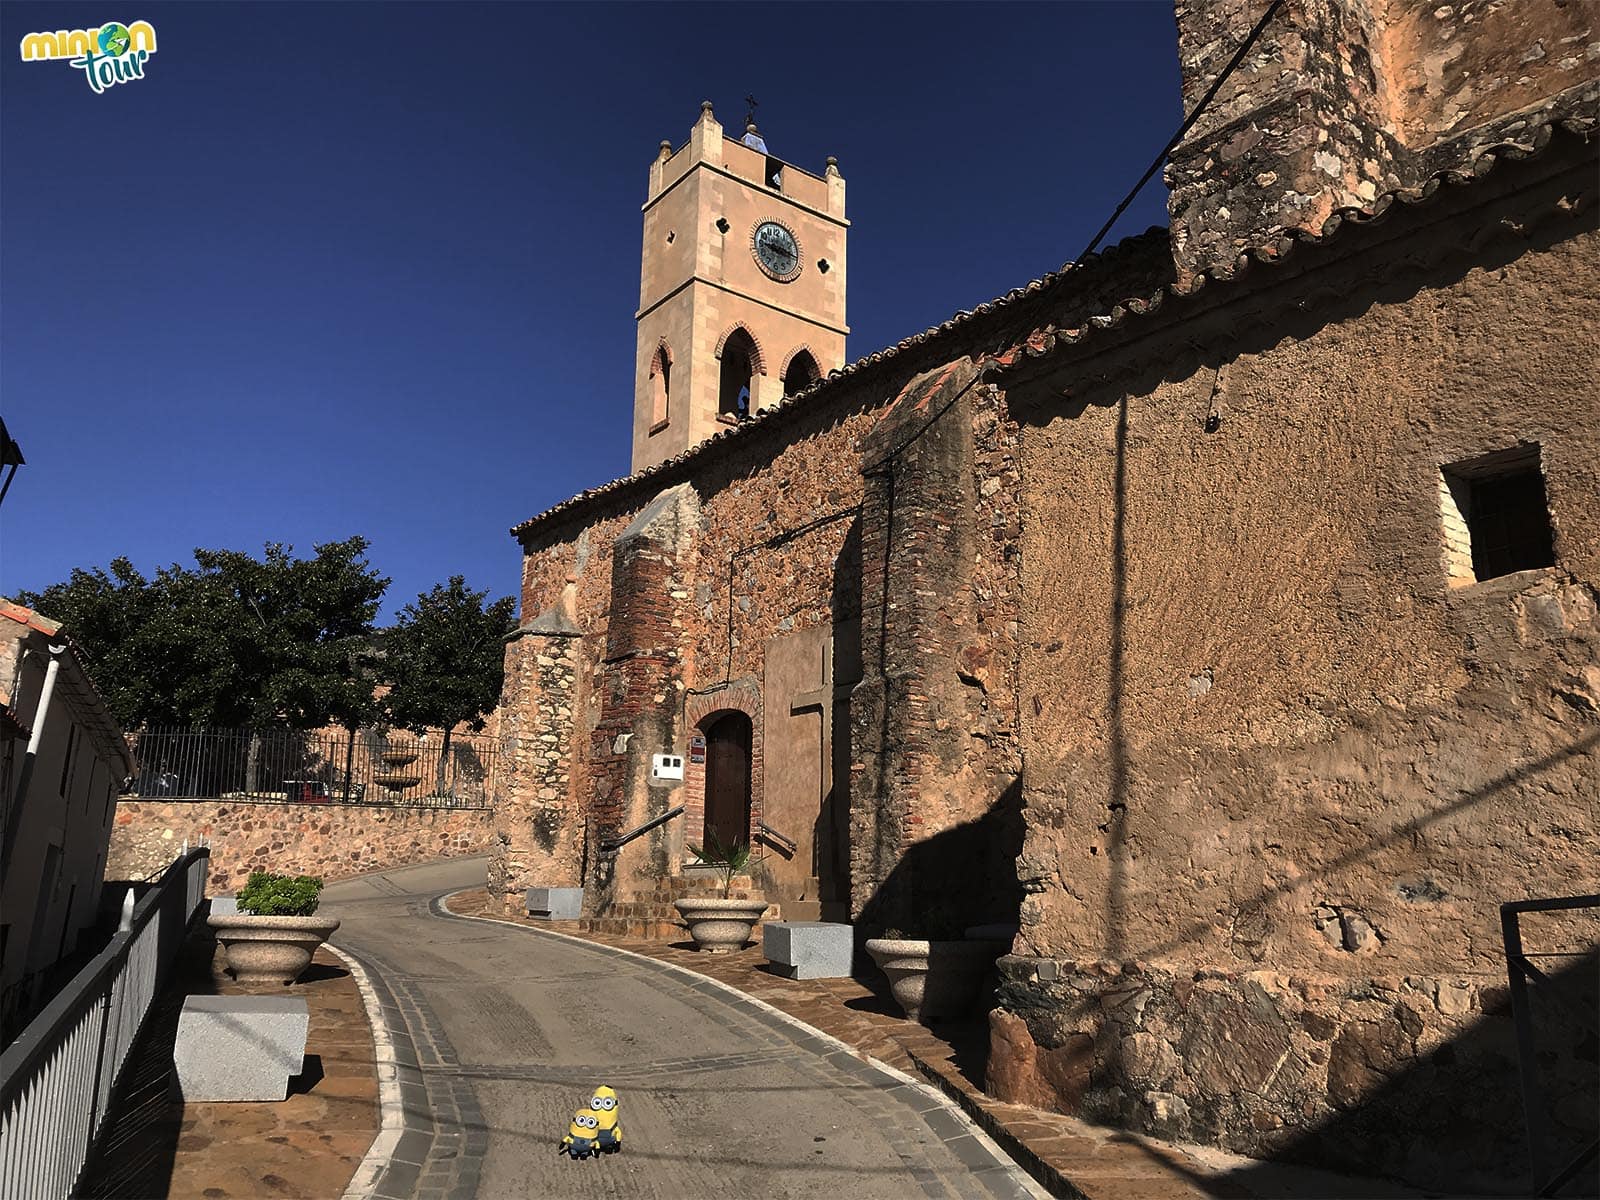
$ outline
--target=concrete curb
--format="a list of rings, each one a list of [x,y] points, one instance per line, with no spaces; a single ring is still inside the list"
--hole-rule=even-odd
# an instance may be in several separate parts
[[[398,1075],[399,1065],[395,1051],[397,1039],[410,1040],[403,1030],[395,1031],[385,1018],[377,991],[363,965],[353,954],[329,943],[324,944],[349,967],[363,1000],[373,1037],[379,1089],[380,1126],[377,1134],[343,1194],[343,1200],[368,1200],[373,1196],[403,1134],[421,1126],[409,1121],[403,1104]]]
[[[1018,1194],[1041,1200],[1052,1195],[1030,1173],[1026,1164],[1007,1152],[987,1131],[941,1089],[907,1074],[765,1002],[716,979],[666,961],[552,929],[547,930],[492,916],[463,916],[447,909],[447,900],[470,889],[463,889],[433,898],[429,906],[436,916],[455,921],[485,921],[501,924],[536,935],[564,940],[604,953],[625,957],[730,995],[804,1034],[867,1064],[886,1079],[938,1104],[941,1110],[999,1162],[1011,1164],[1010,1174]]]
[[[984,1130],[1012,1160],[1029,1173],[1051,1196],[1066,1200],[1088,1200],[1085,1194],[1055,1167],[1038,1155],[1021,1139],[970,1096],[951,1081],[935,1066],[910,1048],[906,1048],[907,1055],[930,1083],[962,1108],[971,1120]]]

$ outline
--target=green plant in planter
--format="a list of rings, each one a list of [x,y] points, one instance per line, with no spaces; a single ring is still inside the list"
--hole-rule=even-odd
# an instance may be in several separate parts
[[[713,835],[707,838],[705,846],[689,845],[689,849],[699,863],[718,869],[723,881],[723,899],[730,898],[732,877],[744,873],[752,861],[752,848],[748,843],[736,842],[725,846]]]
[[[321,878],[302,875],[294,876],[265,872],[253,872],[237,896],[237,905],[240,911],[259,916],[310,916],[317,910],[323,884]]]

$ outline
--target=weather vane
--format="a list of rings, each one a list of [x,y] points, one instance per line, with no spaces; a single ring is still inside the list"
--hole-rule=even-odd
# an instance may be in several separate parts
[[[745,99],[749,107],[747,113],[746,123],[748,127],[756,125],[755,116],[755,110],[758,106],[758,101],[751,95],[747,95]]]

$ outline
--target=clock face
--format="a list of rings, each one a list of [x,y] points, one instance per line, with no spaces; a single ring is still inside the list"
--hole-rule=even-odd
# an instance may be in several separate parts
[[[800,250],[794,234],[786,226],[774,221],[766,221],[757,225],[752,236],[753,253],[758,264],[765,273],[774,279],[783,282],[791,281],[799,275],[801,268]]]

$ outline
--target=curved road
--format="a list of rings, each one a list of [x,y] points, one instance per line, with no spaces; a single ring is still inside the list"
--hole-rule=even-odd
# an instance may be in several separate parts
[[[520,927],[446,916],[433,901],[450,891],[483,885],[483,859],[470,859],[399,870],[328,886],[324,909],[344,922],[334,942],[364,962],[393,1032],[408,1125],[375,1194],[397,1200],[526,1200],[531,1197],[719,1197],[876,1198],[1039,1196],[1044,1194],[942,1097],[922,1085],[906,1084],[715,985],[690,980],[655,962]],[[618,1090],[625,1150],[600,1160],[572,1161],[554,1151],[571,1115],[601,1082]]]

